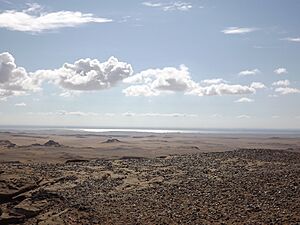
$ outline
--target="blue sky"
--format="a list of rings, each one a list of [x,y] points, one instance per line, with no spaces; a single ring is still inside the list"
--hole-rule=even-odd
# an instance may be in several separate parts
[[[0,0],[0,125],[48,125],[134,127],[229,128],[300,128],[300,68],[299,64],[300,54],[300,0],[281,1],[120,1],[27,1]]]

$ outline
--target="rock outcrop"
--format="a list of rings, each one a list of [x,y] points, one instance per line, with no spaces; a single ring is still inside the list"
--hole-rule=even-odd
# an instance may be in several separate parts
[[[57,142],[53,141],[54,140],[50,140],[46,142],[43,146],[52,147],[61,147],[62,145]]]
[[[0,146],[10,148],[12,148],[16,146],[17,145],[8,140],[0,140]]]

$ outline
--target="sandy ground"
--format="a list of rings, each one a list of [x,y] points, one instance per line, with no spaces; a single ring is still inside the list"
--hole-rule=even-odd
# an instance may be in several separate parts
[[[292,137],[268,135],[243,135],[215,134],[211,135],[197,134],[160,134],[138,133],[102,133],[104,134],[86,133],[62,132],[58,133],[40,132],[36,133],[32,132],[16,132],[14,133],[0,132],[0,140],[4,141],[7,140],[17,145],[12,148],[8,148],[4,145],[0,143],[0,161],[40,162],[62,162],[72,159],[79,159],[120,158],[125,156],[146,157],[150,157],[165,156],[175,154],[183,154],[205,152],[211,152],[228,151],[240,148],[284,149],[296,151],[300,151],[300,137]],[[43,146],[48,140],[53,140],[61,145],[59,146]],[[41,146],[34,145],[39,143]]]
[[[33,133],[1,133],[0,134],[0,224],[37,224],[41,225],[78,224],[300,224],[300,141],[298,137],[259,135],[223,135],[115,133],[105,134],[63,133],[49,133],[45,132]]]

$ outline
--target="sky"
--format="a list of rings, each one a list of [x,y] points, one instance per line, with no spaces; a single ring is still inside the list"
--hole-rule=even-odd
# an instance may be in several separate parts
[[[249,1],[243,0],[147,1],[123,1],[119,0],[103,1],[98,0],[90,1],[34,1],[0,0],[0,125],[82,126],[115,127],[206,128],[284,129],[300,129],[300,0],[255,0]]]

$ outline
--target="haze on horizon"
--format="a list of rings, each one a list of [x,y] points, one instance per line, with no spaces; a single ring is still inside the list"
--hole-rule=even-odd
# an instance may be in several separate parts
[[[97,1],[67,1],[30,1],[0,0],[0,125],[90,126],[109,127],[229,128],[249,128],[300,129],[300,62],[300,1],[293,0],[241,1],[232,0],[228,1]]]

